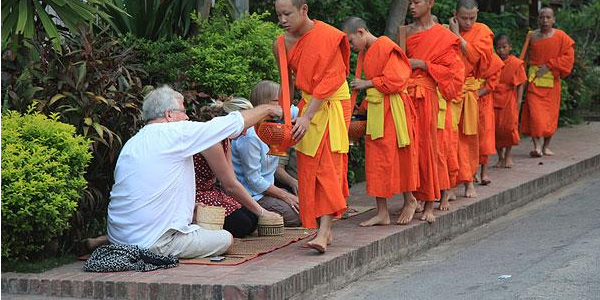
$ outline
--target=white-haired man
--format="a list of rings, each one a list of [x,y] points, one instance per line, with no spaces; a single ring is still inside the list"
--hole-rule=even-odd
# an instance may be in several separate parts
[[[232,235],[224,230],[205,230],[191,223],[195,204],[195,180],[193,155],[202,152],[226,138],[238,136],[242,131],[268,116],[281,116],[281,107],[274,105],[266,105],[216,118],[208,122],[191,122],[186,114],[183,96],[166,85],[150,92],[144,99],[143,114],[146,125],[124,145],[118,159],[115,171],[115,183],[112,188],[108,212],[108,240],[114,244],[137,245],[162,255],[173,255],[183,258],[205,257],[224,253],[232,243]]]

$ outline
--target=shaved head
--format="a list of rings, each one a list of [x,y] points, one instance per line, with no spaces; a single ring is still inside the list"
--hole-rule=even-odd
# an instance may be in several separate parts
[[[296,8],[300,9],[302,6],[307,4],[307,1],[305,0],[275,0],[278,1],[290,1]]]
[[[362,19],[358,17],[350,17],[343,23],[341,27],[342,31],[350,33],[355,33],[361,28],[369,32],[366,22]]]
[[[476,9],[478,8],[478,4],[476,0],[459,0],[457,3],[456,7],[456,11],[458,11],[461,9],[459,8],[464,8],[467,10]]]
[[[543,7],[542,7],[539,12],[539,13],[544,12],[548,12],[552,13],[552,16],[554,16],[554,12],[552,8],[547,6]]]

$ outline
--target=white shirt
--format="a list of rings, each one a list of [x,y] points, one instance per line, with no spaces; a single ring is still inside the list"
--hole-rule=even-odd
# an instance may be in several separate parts
[[[196,225],[190,225],[195,204],[195,176],[192,156],[218,143],[226,138],[237,137],[244,130],[244,120],[239,112],[233,112],[226,116],[216,118],[208,122],[200,122],[182,121],[166,123],[155,123],[146,125],[124,145],[118,159],[115,171],[115,183],[112,188],[107,219],[108,238],[111,243],[137,245],[143,248],[150,248],[168,229],[174,229],[187,234],[200,228]]]

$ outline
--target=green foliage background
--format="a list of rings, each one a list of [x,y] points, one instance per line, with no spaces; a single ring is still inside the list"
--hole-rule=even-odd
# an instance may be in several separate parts
[[[57,115],[52,120],[38,113],[22,115],[17,112],[12,111],[2,115],[2,192],[2,258],[11,260],[25,259],[42,251],[50,240],[62,234],[69,226],[69,221],[76,208],[87,183],[83,176],[91,157],[89,150],[89,140],[76,135],[74,126],[56,121]]]

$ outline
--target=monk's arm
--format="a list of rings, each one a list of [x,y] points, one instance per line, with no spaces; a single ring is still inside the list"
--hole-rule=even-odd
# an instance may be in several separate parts
[[[561,77],[565,77],[571,73],[574,62],[574,49],[572,44],[568,44],[565,48],[566,48],[560,56],[556,58],[549,60],[546,64],[549,69],[553,71],[557,71]]]
[[[401,55],[396,52],[392,52],[384,68],[381,76],[373,77],[371,80],[375,88],[382,93],[387,94],[399,93],[406,87],[411,75],[411,68],[409,64]]]
[[[524,82],[517,87],[517,98],[518,108],[521,105],[524,92],[525,84]]]

